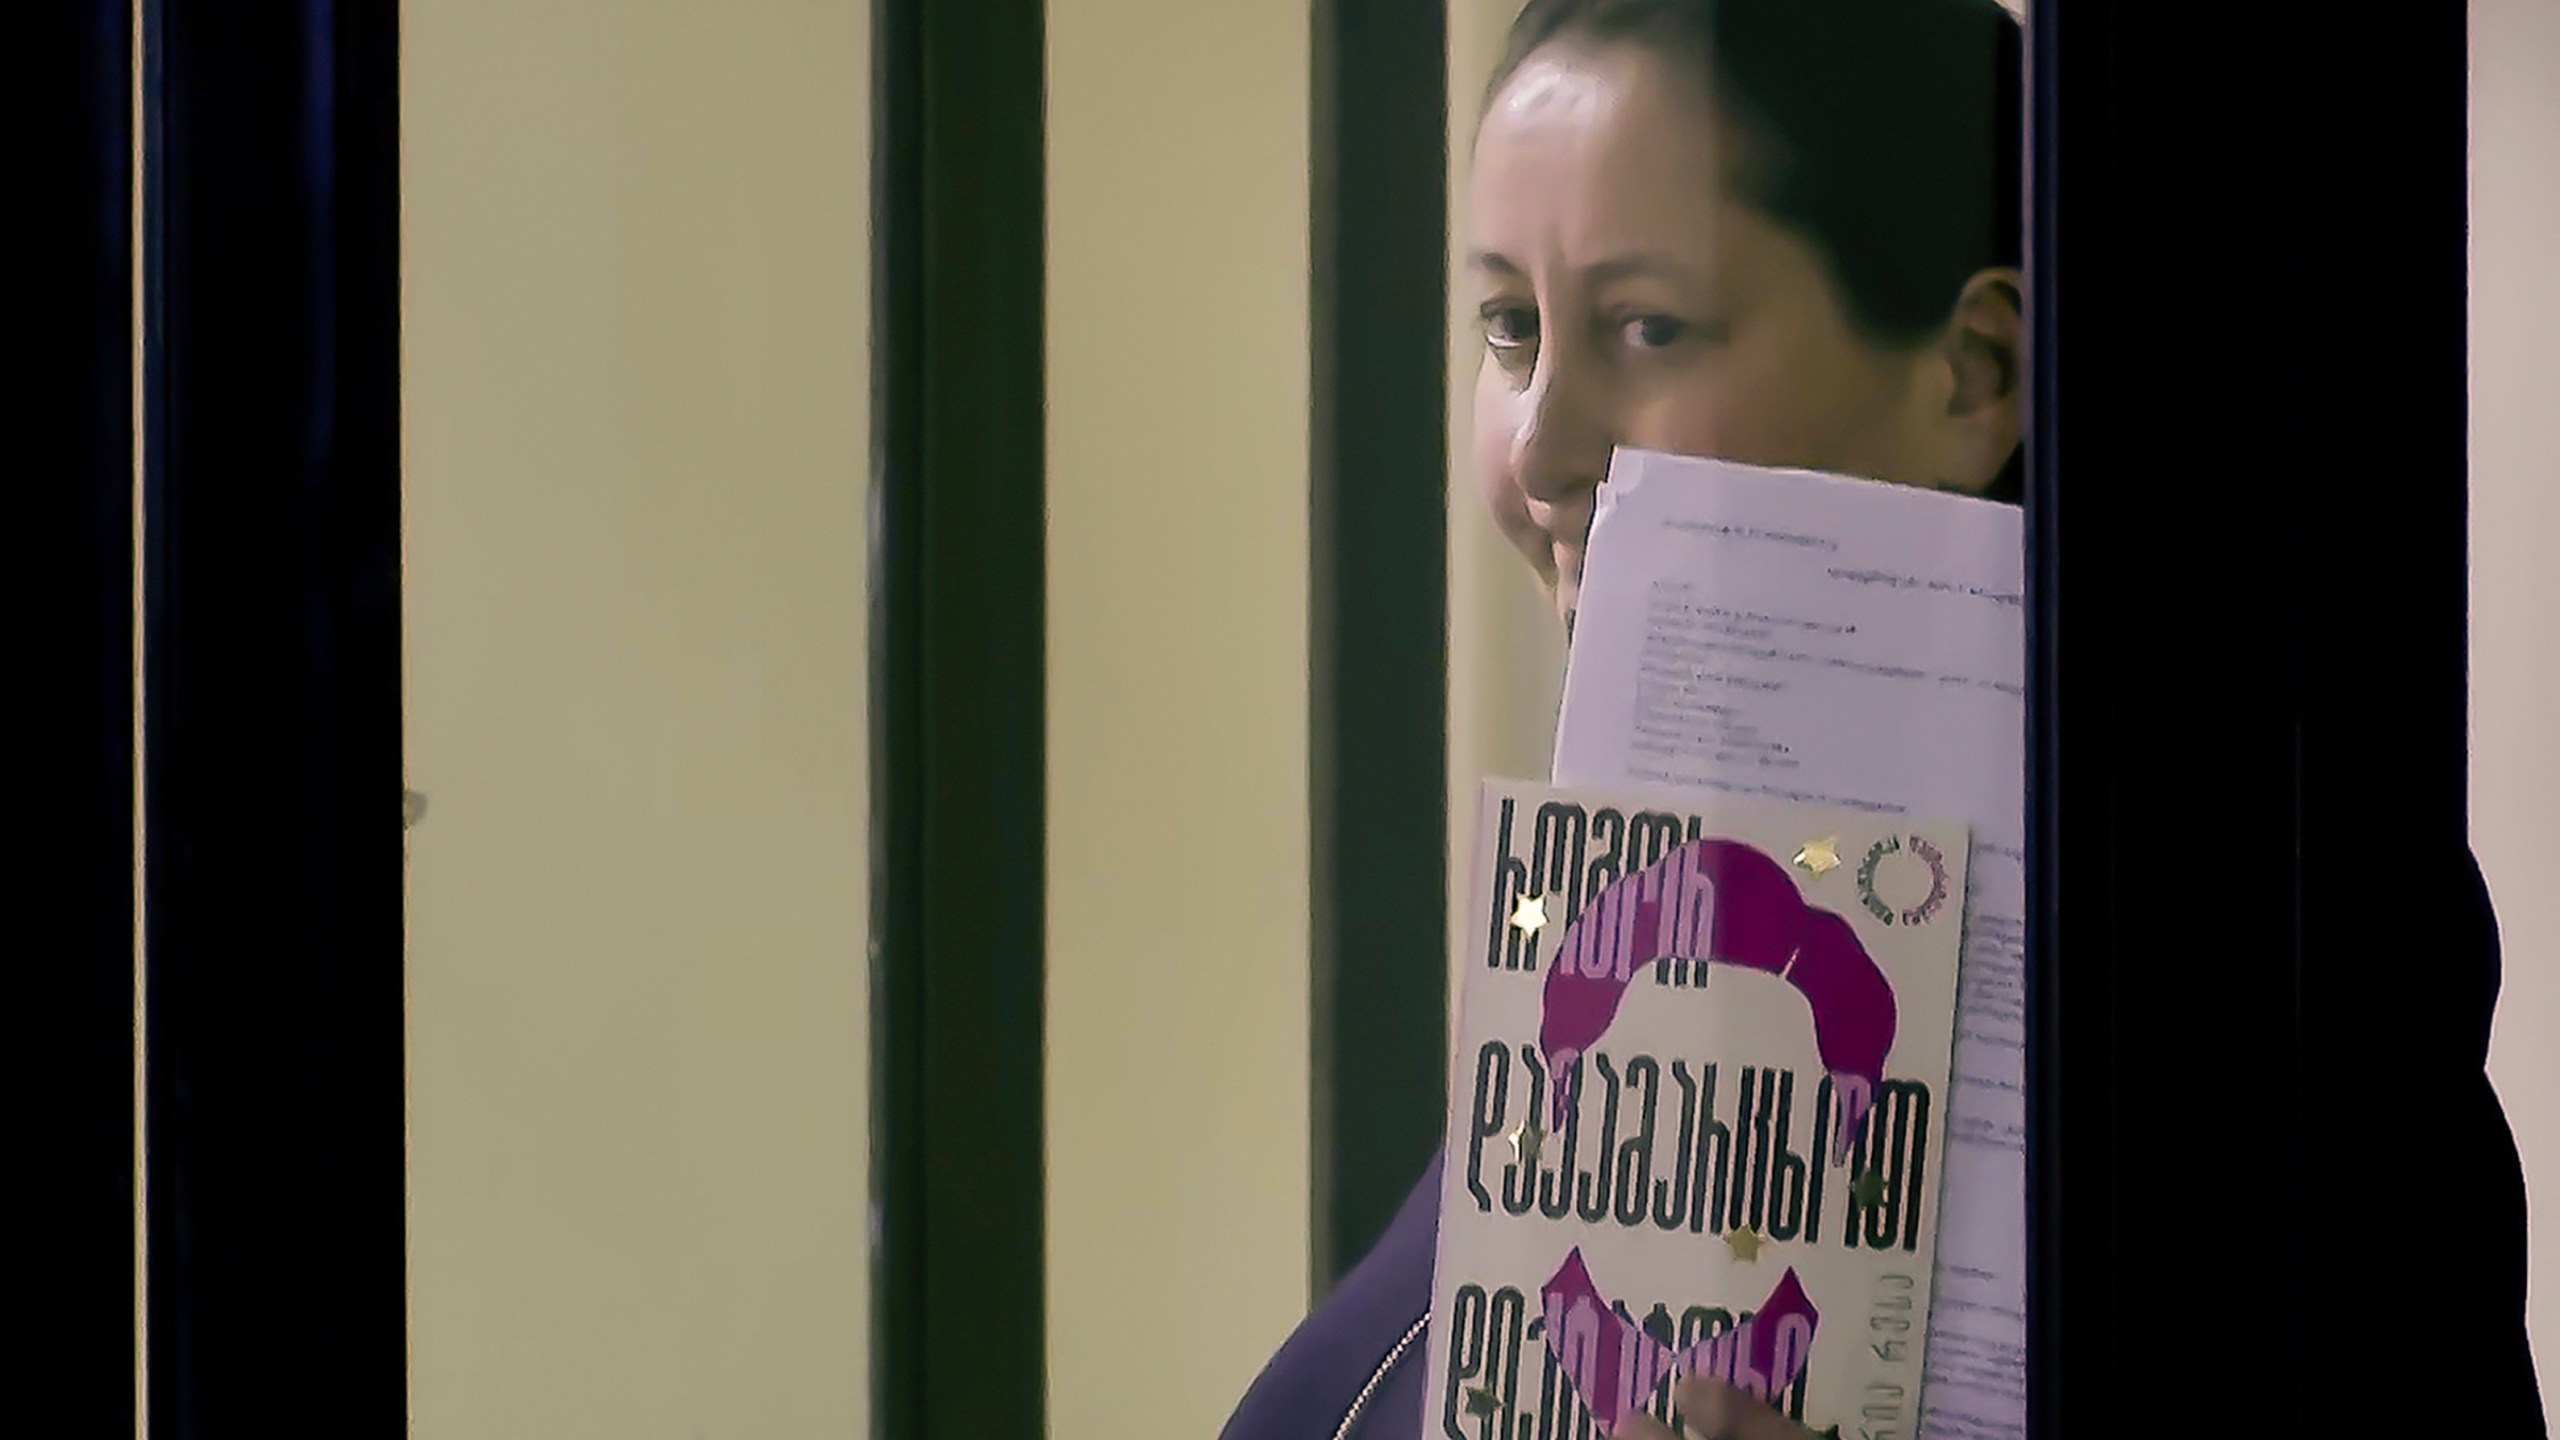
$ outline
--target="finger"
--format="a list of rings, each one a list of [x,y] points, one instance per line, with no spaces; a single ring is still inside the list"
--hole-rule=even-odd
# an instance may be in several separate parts
[[[1622,1417],[1617,1427],[1609,1433],[1609,1440],[1680,1440],[1677,1436],[1644,1410],[1632,1410]]]
[[[1707,1440],[1805,1440],[1813,1434],[1753,1395],[1713,1376],[1684,1376],[1674,1385],[1675,1407],[1684,1427]]]

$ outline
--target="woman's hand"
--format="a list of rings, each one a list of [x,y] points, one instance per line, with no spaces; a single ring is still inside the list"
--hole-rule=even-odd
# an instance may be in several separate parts
[[[1673,1395],[1675,1414],[1679,1417],[1683,1434],[1701,1440],[1817,1440],[1818,1433],[1797,1424],[1757,1398],[1713,1377],[1687,1376],[1675,1381]],[[1638,1410],[1623,1417],[1610,1440],[1681,1440],[1649,1415]]]

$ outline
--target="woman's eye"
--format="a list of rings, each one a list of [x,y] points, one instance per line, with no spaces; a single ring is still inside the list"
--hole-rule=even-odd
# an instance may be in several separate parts
[[[1619,333],[1622,342],[1630,348],[1640,350],[1656,350],[1666,348],[1678,342],[1691,332],[1687,323],[1673,317],[1660,315],[1648,315],[1631,318],[1622,322]]]
[[[1526,307],[1505,305],[1489,305],[1482,310],[1480,317],[1487,345],[1498,352],[1517,352],[1533,346],[1537,339],[1537,317],[1535,311]]]

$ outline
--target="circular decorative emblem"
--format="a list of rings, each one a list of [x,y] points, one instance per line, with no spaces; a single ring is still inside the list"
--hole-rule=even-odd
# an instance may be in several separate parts
[[[1929,923],[1942,909],[1949,895],[1949,876],[1942,851],[1926,837],[1915,833],[1888,835],[1869,847],[1856,872],[1857,895],[1866,910],[1885,925],[1915,926]]]

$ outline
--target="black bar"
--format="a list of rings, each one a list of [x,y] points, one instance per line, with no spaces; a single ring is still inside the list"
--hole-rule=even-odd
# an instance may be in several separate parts
[[[993,0],[963,8],[916,0],[875,0],[873,646],[875,1168],[877,1192],[874,1412],[881,1437],[1040,1437],[1044,1432],[1043,1171],[1044,804],[1043,13],[1038,0]]]
[[[1440,0],[1321,0],[1312,8],[1311,275],[1310,752],[1312,1117],[1311,1288],[1320,1298],[1381,1234],[1438,1144],[1443,1117],[1446,986],[1446,413],[1447,119],[1445,14]]]
[[[156,1437],[400,1434],[406,1423],[401,756],[397,9],[389,4],[151,0],[147,7],[145,741],[149,1418]]]
[[[2371,1275],[2334,1257],[2377,1239],[2426,1277],[2432,1344],[2463,1361],[2413,1420],[2436,1433],[2541,1435],[2544,1421],[2525,1327],[2526,1199],[2520,1160],[2485,1067],[2501,964],[2494,916],[2468,843],[2468,8],[2449,5],[2414,9],[2386,27],[2339,22],[2288,35],[2290,62],[2315,84],[2319,104],[2298,110],[2296,292],[2286,320],[2302,335],[2295,362],[2305,435],[2286,448],[2301,483],[2305,554],[2319,572],[2299,611],[2311,700],[2301,718],[2302,957],[2297,1004],[2305,1033],[2305,1171],[2316,1183],[2392,1136],[2414,1139],[2435,1172],[2422,1181],[2405,1160],[2378,1168],[2382,1205],[2334,1205],[2311,1227],[2301,1353],[2310,1383],[2335,1383],[2355,1372],[2333,1348],[2334,1316],[2376,1301]],[[2335,255],[2350,273],[2384,277],[2383,304],[2347,303],[2302,257]]]
[[[2032,911],[2031,1146],[2034,1204],[2030,1385],[2042,1437],[2087,1434],[2114,1413],[2103,1399],[2157,1391],[2156,1339],[2193,1322],[2208,1284],[2199,1243],[2274,1302],[2258,1314],[2248,1366],[2183,1368],[2177,1404],[2224,1416],[2257,1408],[2301,1371],[2293,1304],[2304,1283],[2297,1225],[2266,1222],[2312,1211],[2307,1192],[2289,1204],[2285,1177],[2300,1173],[2301,1073],[2295,978],[2304,940],[2296,907],[2304,586],[2297,473],[2269,453],[2304,423],[2304,401],[2281,369],[2295,359],[2281,260],[2294,240],[2278,202],[2292,125],[2252,93],[2216,89],[2265,56],[2258,26],[2179,23],[2131,4],[2036,6],[2034,430],[2030,453]],[[2170,423],[2162,404],[2181,377],[2203,383],[2213,362],[2178,348],[2159,318],[2203,301],[2209,268],[2236,273],[2252,363],[2221,377],[2222,427]],[[2216,836],[2245,854],[2208,856]]]
[[[39,1256],[15,1302],[31,1338],[23,1372],[78,1400],[80,1423],[102,1434],[131,1434],[134,1423],[134,980],[132,578],[133,404],[131,7],[100,2],[32,8],[18,37],[34,64],[36,122],[18,202],[29,338],[19,400],[35,439],[12,487],[11,526],[20,575],[35,577],[11,675],[25,795],[11,890],[22,906],[11,994],[12,1042],[30,1056],[22,1135],[12,1154],[13,1188],[33,1200],[36,1213],[15,1223]]]
[[[2123,0],[2058,0],[2033,6],[2035,435],[2031,451],[2031,1392],[2035,1436],[2398,1428],[2433,1434],[2541,1434],[2522,1325],[2523,1197],[2515,1153],[2482,1072],[2498,962],[2491,919],[2467,851],[2465,810],[2465,16],[2461,6],[2403,7],[2386,26],[2261,9],[2199,11]],[[2444,1368],[2403,1389],[2373,1367],[2389,1351],[2435,1355]]]

